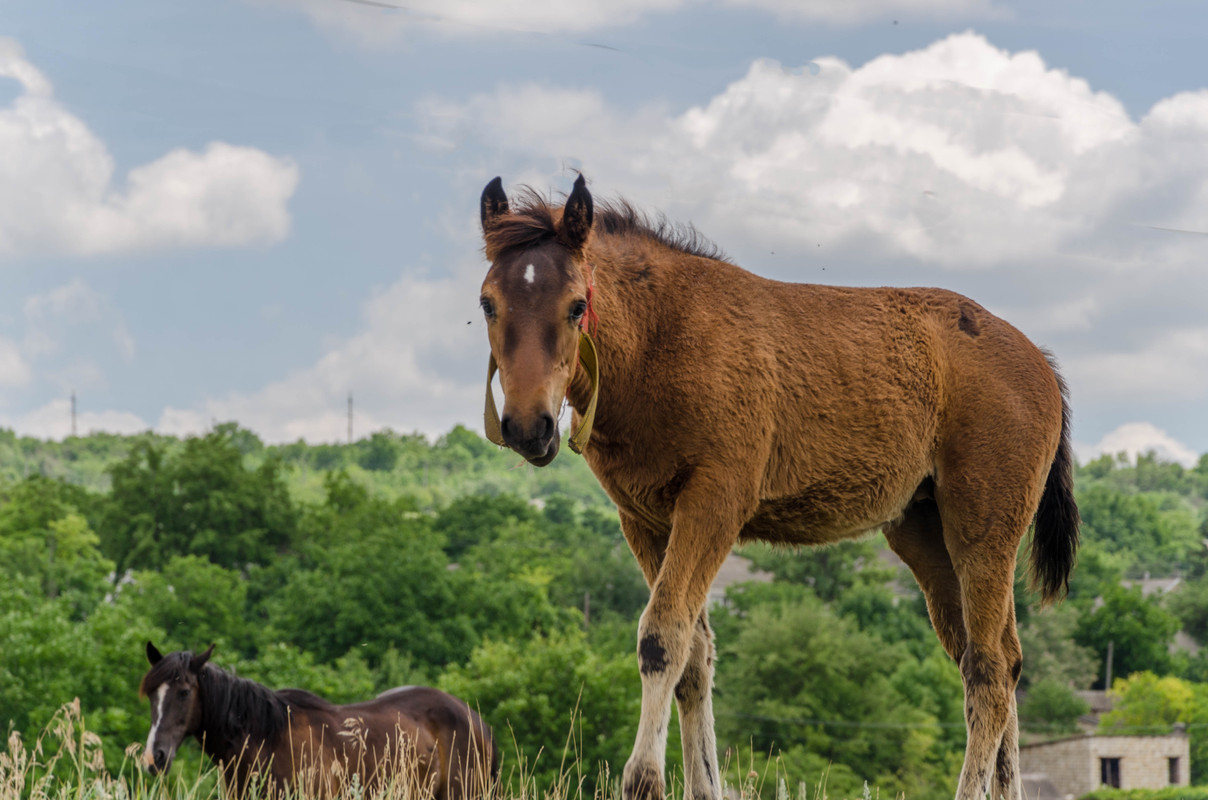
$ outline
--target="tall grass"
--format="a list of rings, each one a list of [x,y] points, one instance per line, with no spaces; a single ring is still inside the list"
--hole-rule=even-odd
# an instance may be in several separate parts
[[[143,745],[137,742],[126,747],[120,765],[106,765],[101,737],[87,729],[78,699],[63,705],[34,741],[26,742],[19,732],[10,732],[0,758],[0,800],[226,800],[217,769],[207,760],[194,771],[177,769],[154,778],[140,768]],[[576,756],[576,741],[582,737],[581,724],[573,725],[560,758],[559,777],[548,786],[539,786],[532,767],[513,741],[513,756],[504,760],[504,768],[496,784],[482,788],[472,800],[622,800],[619,770],[613,773],[608,765],[586,765]],[[827,792],[825,774],[812,784],[790,779],[779,760],[751,752],[743,763],[724,763],[721,773],[731,779],[723,787],[724,800],[849,800]],[[356,779],[346,781],[332,800],[428,800],[432,788],[418,786],[414,781],[388,780],[376,791],[367,791]],[[285,793],[281,800],[309,800],[319,793],[305,788]],[[683,798],[682,780],[673,773],[667,791],[670,798]],[[851,800],[877,800],[878,794],[866,787]],[[262,800],[261,793],[253,786],[245,800]],[[586,777],[594,768],[597,780],[589,782]]]

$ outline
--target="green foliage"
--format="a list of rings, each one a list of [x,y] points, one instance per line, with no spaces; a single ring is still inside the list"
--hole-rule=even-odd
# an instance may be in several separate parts
[[[298,517],[277,459],[268,459],[255,469],[246,468],[237,442],[230,432],[220,429],[204,437],[191,438],[175,453],[148,440],[135,445],[127,458],[111,467],[112,489],[100,527],[103,551],[117,564],[118,570],[161,568],[172,554],[197,554],[227,568],[240,568],[250,563],[264,564],[293,544]]]
[[[745,546],[741,553],[750,560],[755,568],[772,573],[778,580],[802,584],[810,587],[818,597],[828,603],[842,597],[857,582],[882,585],[893,575],[877,561],[877,548],[871,539],[843,541],[823,547],[809,548],[788,548],[760,543]]]
[[[1197,578],[1182,582],[1167,599],[1167,607],[1179,620],[1184,631],[1199,642],[1208,642],[1208,575],[1201,575]]]
[[[1024,667],[1021,677],[1021,686],[1026,689],[1033,685],[1048,681],[1076,689],[1088,689],[1102,671],[1102,665],[1097,659],[1094,651],[1077,643],[1074,638],[1081,616],[1076,606],[1071,603],[1064,603],[1031,615],[1027,624],[1019,627],[1019,634],[1024,657]]]
[[[281,588],[263,601],[263,608],[270,632],[269,641],[286,641],[314,654],[321,661],[332,661],[356,646],[374,664],[391,645],[425,663],[441,664],[466,658],[476,639],[457,592],[462,581],[450,570],[438,537],[423,518],[402,518],[384,501],[371,499],[357,508],[324,515],[332,524],[329,544],[309,548],[306,566],[290,573]]]
[[[62,704],[77,696],[95,721],[94,727],[105,736],[108,760],[120,762],[121,748],[145,735],[146,725],[135,709],[137,687],[147,663],[141,657],[144,642],[151,638],[162,638],[162,633],[144,620],[115,605],[101,604],[84,620],[76,620],[73,607],[63,598],[45,598],[32,580],[14,580],[0,586],[0,678],[0,718],[20,731],[36,731],[45,726]]]
[[[1173,665],[1169,652],[1169,645],[1179,626],[1177,619],[1153,600],[1143,597],[1139,586],[1128,589],[1116,585],[1105,592],[1102,606],[1081,616],[1075,630],[1075,642],[1094,651],[1100,663],[1105,659],[1109,643],[1113,643],[1113,674],[1126,675],[1147,670],[1162,674],[1170,673]]]
[[[1082,521],[1082,535],[1089,541],[1095,542],[1108,553],[1123,555],[1127,562],[1127,577],[1140,577],[1147,572],[1157,575],[1169,574],[1171,566],[1180,562],[1199,544],[1195,514],[1175,495],[1149,492],[1131,493],[1119,490],[1102,483],[1094,483],[1076,493]]]
[[[240,574],[217,565],[199,556],[174,555],[160,572],[148,570],[134,573],[127,584],[121,586],[118,595],[119,603],[129,608],[134,616],[144,619],[165,632],[165,640],[157,643],[161,648],[194,650],[199,651],[214,642],[224,649],[231,647],[246,651],[251,649],[254,632],[247,619],[247,583]]]
[[[1078,732],[1077,719],[1090,711],[1090,707],[1087,703],[1075,695],[1069,684],[1053,678],[1045,678],[1032,683],[1018,709],[1021,726],[1026,730],[1055,734],[1069,734]]]
[[[481,713],[495,731],[506,759],[517,750],[542,791],[557,782],[565,761],[581,769],[588,787],[594,786],[599,764],[613,764],[613,774],[618,774],[633,742],[640,710],[641,687],[636,662],[632,655],[603,656],[592,650],[581,632],[570,631],[513,642],[488,641],[475,650],[467,665],[451,667],[439,680],[440,688],[464,699]]]
[[[945,724],[962,726],[958,684],[951,661],[935,660],[930,670],[897,671],[914,660],[907,648],[858,629],[850,618],[838,616],[807,590],[766,603],[772,592],[747,587],[732,615],[742,615],[741,624],[720,620],[716,710],[719,745],[740,750],[749,745],[759,752],[801,746],[793,758],[801,760],[810,752],[819,759],[841,764],[865,781],[911,796],[926,796],[928,787],[948,784],[952,767],[942,733]],[[936,682],[915,696],[927,699],[920,707],[908,701],[898,686],[915,686],[927,678]]]
[[[1089,793],[1082,796],[1081,800],[1208,800],[1208,786],[1175,786],[1161,789],[1131,789],[1127,790],[1102,788]]]
[[[313,655],[286,644],[275,644],[262,649],[254,660],[238,660],[226,658],[219,652],[214,660],[228,670],[273,688],[298,688],[310,691],[335,703],[349,703],[362,701],[372,697],[384,688],[379,686],[363,655],[356,648],[328,664],[317,664]]]
[[[98,549],[99,540],[84,515],[96,505],[93,499],[80,488],[40,477],[33,477],[11,486],[0,487],[0,571],[7,576],[22,576],[35,579],[45,597],[66,597],[78,615],[92,608],[106,592],[106,575],[113,571],[113,564],[102,556]]]

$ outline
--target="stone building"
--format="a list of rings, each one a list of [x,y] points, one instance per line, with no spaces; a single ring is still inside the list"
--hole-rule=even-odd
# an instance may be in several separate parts
[[[1020,767],[1024,777],[1025,795],[1033,800],[1062,800],[1079,797],[1104,785],[1126,789],[1143,788],[1152,789],[1189,785],[1189,743],[1185,730],[1177,730],[1171,734],[1151,736],[1082,735],[1020,747]]]

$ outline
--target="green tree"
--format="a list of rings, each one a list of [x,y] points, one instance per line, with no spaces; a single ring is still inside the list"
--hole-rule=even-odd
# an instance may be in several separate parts
[[[1069,684],[1053,678],[1045,678],[1032,683],[1018,709],[1021,726],[1025,729],[1050,734],[1070,734],[1078,731],[1077,721],[1079,717],[1089,712],[1090,708],[1087,703],[1075,695]]]
[[[1054,682],[1075,689],[1088,689],[1102,670],[1093,650],[1075,642],[1075,635],[1079,625],[1080,613],[1074,605],[1069,603],[1055,606],[1033,614],[1026,625],[1019,626],[1019,635],[1024,656],[1024,667],[1021,677],[1021,685],[1024,689],[1034,684],[1046,681]]]
[[[565,754],[572,773],[571,786],[576,785],[579,778],[573,771],[581,769],[588,797],[593,793],[601,764],[610,764],[612,775],[618,775],[632,745],[640,712],[641,685],[634,655],[600,655],[591,649],[581,631],[563,631],[550,636],[537,636],[527,640],[488,641],[476,649],[466,666],[453,666],[440,677],[439,686],[477,708],[495,732],[506,760],[518,754],[541,795],[558,781]],[[679,749],[673,735],[669,750]],[[510,774],[506,763],[502,775]]]
[[[44,598],[34,580],[11,579],[0,586],[0,688],[0,726],[11,725],[31,741],[60,707],[78,697],[87,713],[89,728],[103,737],[108,764],[119,765],[125,746],[146,737],[146,720],[138,705],[137,688],[147,665],[142,653],[146,639],[162,638],[162,632],[124,608],[102,602],[85,619],[78,619],[66,598]]]
[[[740,625],[718,624],[720,651],[718,661],[716,710],[719,741],[741,753],[748,745],[761,752],[799,748],[824,760],[844,765],[854,774],[887,790],[915,796],[947,781],[951,767],[940,724],[959,724],[961,703],[949,700],[932,704],[932,711],[955,715],[955,719],[938,719],[925,707],[915,707],[899,693],[894,677],[898,669],[913,658],[908,649],[862,631],[848,618],[837,616],[811,593],[775,602],[744,603]],[[937,696],[953,689],[950,671],[936,686]]]
[[[289,494],[279,460],[270,457],[254,469],[245,468],[244,458],[230,431],[218,430],[203,437],[189,438],[176,454],[147,440],[136,445],[127,458],[111,467],[112,491],[100,528],[103,549],[122,573],[127,569],[161,568],[172,555],[200,555],[226,568],[242,568],[250,563],[265,564],[294,543],[298,513]]]
[[[798,548],[787,549],[782,546],[759,544],[745,546],[741,553],[750,559],[755,568],[773,573],[777,580],[802,584],[810,587],[818,597],[827,602],[839,599],[857,582],[884,584],[893,574],[878,561],[876,544],[870,539],[844,541],[822,547]]]
[[[1115,489],[1101,483],[1096,483],[1076,492],[1082,523],[1082,534],[1086,540],[1099,543],[1107,552],[1125,554],[1131,562],[1129,577],[1140,577],[1143,573],[1166,574],[1200,544],[1194,516],[1176,500],[1167,495],[1152,493],[1131,493]]]
[[[1117,585],[1105,592],[1103,606],[1081,616],[1076,626],[1074,638],[1077,643],[1094,651],[1098,662],[1102,664],[1106,656],[1109,643],[1113,643],[1113,674],[1126,676],[1135,672],[1150,671],[1160,674],[1167,674],[1173,668],[1168,646],[1179,627],[1178,620],[1156,602],[1144,597],[1139,587],[1125,588]]]
[[[133,613],[165,631],[165,640],[156,644],[174,649],[202,650],[211,643],[217,643],[224,651],[233,648],[246,652],[253,648],[253,631],[248,621],[246,580],[238,573],[219,566],[199,556],[173,556],[161,572],[141,571],[134,574],[129,582],[120,587],[119,602],[129,606]]]
[[[97,504],[84,490],[59,481],[36,476],[12,486],[0,487],[0,571],[11,576],[25,576],[35,579],[45,597],[66,596],[78,615],[86,612],[100,600],[107,587],[106,578],[115,566],[100,553],[99,540],[84,515]]]

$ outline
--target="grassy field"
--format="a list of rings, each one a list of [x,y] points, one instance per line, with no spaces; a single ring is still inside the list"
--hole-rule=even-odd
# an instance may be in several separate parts
[[[35,741],[25,742],[18,732],[10,732],[0,758],[0,800],[225,800],[217,771],[191,741],[184,743],[178,764],[166,775],[153,777],[139,767],[143,745],[137,742],[126,746],[121,764],[105,764],[101,737],[87,729],[78,700],[63,706]],[[549,786],[538,786],[522,757],[504,757],[504,768],[498,783],[485,794],[492,800],[621,800],[619,773],[613,775],[606,767],[588,781],[584,769],[572,751],[573,733],[563,754],[549,754],[560,761],[560,779]],[[813,785],[784,774],[779,761],[751,753],[747,765],[727,764],[722,774],[738,777],[736,782],[726,782],[723,792],[727,800],[847,800],[827,792],[824,776]],[[367,792],[354,781],[348,784],[334,800],[423,800],[431,794],[400,780],[377,792]],[[673,773],[668,790],[669,797],[682,798],[682,785]],[[880,793],[866,786],[854,800],[876,800]],[[284,800],[312,796],[305,791],[289,794]]]

